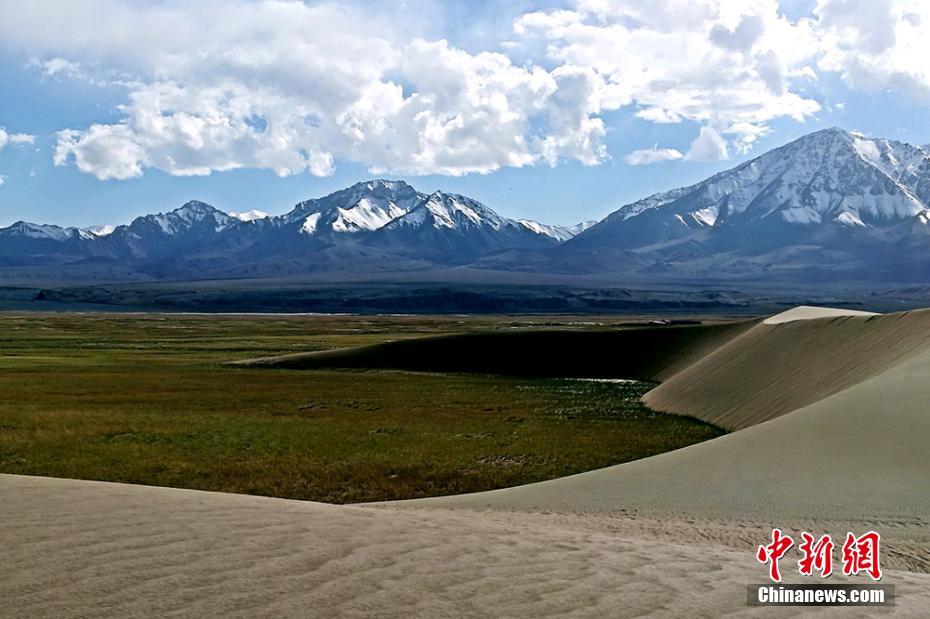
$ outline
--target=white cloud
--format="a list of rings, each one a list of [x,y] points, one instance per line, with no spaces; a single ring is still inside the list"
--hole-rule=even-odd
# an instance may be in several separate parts
[[[930,102],[930,66],[926,61],[930,56],[930,3],[918,0],[819,0],[814,12],[822,42],[822,53],[816,65],[822,70],[839,73],[851,87],[867,91],[878,91],[890,88],[925,103]]]
[[[750,151],[756,140],[772,132],[767,125],[739,122],[733,123],[721,133],[731,136],[731,142],[739,154],[744,154]]]
[[[125,179],[141,176],[146,168],[157,168],[178,176],[193,176],[245,167],[270,169],[282,176],[307,171],[317,175],[326,175],[332,172],[332,159],[330,154],[314,150],[304,118],[304,108],[268,90],[251,90],[232,82],[223,87],[183,86],[173,82],[158,82],[140,87],[130,94],[130,102],[118,108],[126,117],[117,124],[95,124],[84,130],[66,130],[59,133],[54,162],[60,166],[72,159],[78,169],[102,179]],[[265,117],[265,127],[257,121]]]
[[[35,135],[25,134],[20,133],[18,134],[13,134],[9,136],[9,140],[11,144],[16,145],[23,145],[27,144],[31,145],[35,143]]]
[[[539,149],[544,160],[554,166],[561,156],[575,159],[587,165],[593,165],[608,156],[601,140],[607,131],[602,120],[594,115],[601,110],[597,100],[599,84],[598,78],[592,70],[585,68],[562,66],[550,72],[555,87],[547,102],[550,132],[539,140]]]
[[[67,4],[38,0],[9,9],[0,27],[0,43],[38,58],[33,64],[48,78],[118,83],[127,89],[127,101],[117,108],[122,119],[60,131],[55,160],[104,179],[138,177],[151,167],[178,175],[199,175],[242,167],[265,168],[280,174],[331,174],[338,159],[359,162],[378,172],[461,174],[574,159],[590,166],[606,159],[604,112],[635,104],[639,117],[656,122],[710,122],[745,145],[770,119],[786,116],[801,119],[819,109],[816,103],[791,91],[792,71],[798,70],[807,38],[805,27],[782,18],[773,2],[730,3],[670,1],[650,4],[628,1],[581,1],[571,10],[530,13],[517,18],[505,52],[523,55],[519,65],[503,52],[461,51],[443,40],[428,40],[405,20],[369,5],[307,4],[283,0],[140,3],[129,0],[92,0]]]
[[[821,109],[818,103],[795,89],[796,82],[810,79],[817,46],[810,19],[792,22],[780,14],[775,0],[738,2],[678,0],[648,3],[631,0],[580,0],[574,9],[525,14],[516,24],[516,32],[526,38],[543,40],[549,59],[568,65],[588,67],[599,77],[598,108],[607,111],[634,104],[639,118],[658,123],[679,123],[686,120],[712,124],[732,139],[740,152],[753,142],[772,119],[787,117],[801,121]]]
[[[21,133],[10,134],[4,127],[0,126],[0,152],[8,145],[18,146],[35,144],[35,136],[29,134]],[[5,175],[0,175],[0,186],[4,185],[7,179]]]
[[[637,166],[682,159],[684,156],[680,151],[670,148],[659,148],[655,145],[654,148],[635,150],[624,156],[624,160],[627,164]]]
[[[135,178],[154,168],[176,175],[200,175],[243,167],[267,169],[279,174],[329,175],[340,161],[359,162],[375,172],[453,175],[572,160],[591,166],[607,159],[605,114],[626,107],[642,120],[657,123],[695,123],[704,127],[685,159],[719,159],[748,152],[776,119],[805,120],[821,108],[814,95],[819,73],[836,72],[854,88],[902,90],[930,102],[930,36],[930,4],[913,0],[820,0],[810,17],[792,20],[781,13],[776,0],[577,0],[561,10],[528,12],[517,17],[510,33],[483,16],[484,35],[464,36],[458,48],[443,38],[443,30],[467,32],[452,5],[422,0],[400,8],[392,3],[307,3],[290,0],[203,0],[197,3],[88,0],[77,2],[0,0],[0,50],[25,54],[44,78],[122,87],[126,93],[115,120],[60,130],[54,160],[102,179]],[[626,156],[641,162],[673,154],[654,150]],[[494,9],[509,16],[518,9]]]
[[[729,155],[726,142],[716,130],[709,126],[702,126],[698,136],[692,143],[685,157],[689,160],[694,161],[720,161],[729,159]]]
[[[38,58],[33,58],[26,64],[27,68],[37,69],[47,79],[78,81],[101,87],[117,85],[132,87],[133,83],[129,76],[113,69],[99,66],[85,67],[82,63],[59,57],[54,57],[47,60],[42,60]]]
[[[82,171],[104,179],[134,178],[152,168],[178,175],[199,175],[242,167],[265,168],[281,174],[331,175],[338,159],[359,162],[378,172],[461,174],[571,159],[594,165],[606,156],[602,142],[605,131],[596,100],[597,78],[589,69],[569,67],[547,71],[532,63],[518,65],[502,52],[465,52],[442,40],[427,41],[371,7],[264,0],[255,2],[208,0],[194,4],[88,0],[77,6],[39,0],[18,6],[0,25],[0,41],[42,59],[34,62],[47,78],[118,82],[127,88],[127,101],[116,109],[123,117],[116,122],[60,131],[55,159],[60,166],[72,162]]]
[[[72,155],[76,166],[82,172],[96,175],[100,180],[134,178],[142,175],[147,154],[136,142],[131,130],[124,125],[103,125],[95,124],[85,131],[66,130],[59,132],[54,158],[55,165],[64,165]]]
[[[18,133],[12,134],[8,133],[4,127],[0,127],[0,151],[8,145],[19,145],[34,144],[35,140],[35,136],[23,133]]]
[[[62,58],[57,57],[44,61],[37,59],[32,59],[28,65],[32,67],[38,67],[46,77],[56,77],[92,81],[92,77],[84,71],[79,63]]]

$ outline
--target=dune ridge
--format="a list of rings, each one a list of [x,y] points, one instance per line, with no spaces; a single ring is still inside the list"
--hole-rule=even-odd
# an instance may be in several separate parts
[[[450,497],[441,497],[404,502],[412,506],[457,506],[570,511],[632,511],[657,514],[665,513],[717,519],[734,515],[775,525],[782,519],[812,518],[830,520],[877,518],[926,528],[930,521],[930,461],[925,457],[926,437],[930,435],[930,416],[925,405],[930,399],[930,350],[880,375],[797,411],[709,441],[645,459],[567,477],[514,488]],[[930,556],[924,557],[923,566],[930,566]]]
[[[930,310],[917,310],[883,315],[831,314],[821,318],[815,313],[807,319],[764,321],[745,331],[669,378],[644,396],[643,403],[658,411],[690,415],[729,430],[743,429],[804,407],[877,375],[930,348]]]
[[[807,320],[821,318],[849,316],[874,316],[879,314],[872,312],[844,308],[836,308],[813,306],[805,306],[797,306],[767,318],[762,321],[765,324],[777,324],[799,320]]]
[[[496,491],[402,502],[412,506],[457,506],[681,514],[718,518],[737,513],[751,519],[777,522],[777,518],[880,518],[927,527],[930,513],[930,460],[923,455],[930,430],[930,380],[930,309],[889,315],[831,317],[756,325],[650,392],[654,394],[687,378],[677,395],[689,414],[711,420],[732,419],[715,413],[715,398],[729,397],[720,411],[743,411],[742,429],[709,441],[645,459],[559,479]],[[815,401],[781,414],[767,414],[766,403],[778,411],[804,399]],[[790,359],[787,372],[772,378],[771,362]],[[812,377],[796,378],[807,369]],[[752,372],[765,372],[761,381]],[[786,376],[796,380],[786,387]],[[930,555],[920,565],[930,565]]]

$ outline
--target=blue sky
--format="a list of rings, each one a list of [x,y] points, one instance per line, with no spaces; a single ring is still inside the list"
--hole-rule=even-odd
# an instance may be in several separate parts
[[[476,197],[504,215],[564,224],[600,218],[623,204],[655,192],[695,182],[806,133],[833,125],[915,144],[930,144],[930,72],[919,59],[930,57],[927,4],[903,2],[677,2],[642,3],[619,0],[494,3],[304,3],[276,0],[187,3],[89,0],[64,9],[62,3],[0,1],[0,178],[0,226],[23,220],[83,226],[126,222],[141,214],[169,210],[190,199],[200,199],[228,211],[262,210],[282,214],[295,203],[371,177],[401,178],[424,191],[442,189]]]

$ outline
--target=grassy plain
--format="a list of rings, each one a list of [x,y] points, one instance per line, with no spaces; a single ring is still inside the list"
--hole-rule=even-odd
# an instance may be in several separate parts
[[[230,367],[229,360],[363,345],[423,335],[540,326],[586,329],[610,324],[613,319],[305,316],[245,316],[126,314],[35,314],[0,314],[0,472],[102,480],[266,495],[337,503],[408,498],[476,491],[538,481],[640,458],[718,436],[722,431],[694,419],[652,413],[638,402],[651,383],[618,384],[570,380],[383,371],[292,370]]]

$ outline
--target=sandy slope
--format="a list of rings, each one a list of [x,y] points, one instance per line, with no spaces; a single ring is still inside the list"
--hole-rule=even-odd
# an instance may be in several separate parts
[[[644,402],[653,409],[694,416],[731,430],[745,428],[808,405],[879,374],[930,347],[930,309],[892,314],[826,317],[756,325],[664,382],[644,397]]]
[[[925,352],[885,373],[810,406],[762,424],[703,443],[634,462],[568,477],[504,490],[408,502],[415,505],[469,506],[594,511],[628,510],[643,513],[669,513],[712,518],[738,517],[772,524],[806,518],[828,520],[865,520],[878,518],[892,525],[913,526],[930,540],[930,501],[930,460],[927,456],[927,438],[930,434],[930,380],[930,352]],[[930,568],[930,555],[921,560],[924,569]]]
[[[761,614],[745,606],[745,585],[763,580],[750,548],[737,550],[714,542],[705,547],[679,543],[628,518],[590,516],[573,518],[531,513],[385,509],[333,506],[265,498],[68,480],[0,476],[0,540],[4,553],[0,566],[0,615],[24,617],[275,616],[483,617],[610,616],[741,616]],[[930,606],[929,575],[886,570],[886,579],[897,586],[899,598],[894,616],[916,616]],[[835,608],[821,609],[820,616],[865,616]],[[802,609],[788,609],[777,616],[808,616]]]
[[[926,616],[930,603],[930,467],[925,445],[930,432],[930,311],[878,316],[815,317],[755,325],[668,380],[665,397],[749,427],[709,442],[627,464],[542,483],[486,493],[370,506],[339,507],[274,499],[121,485],[0,475],[0,616],[147,616],[151,614],[257,616],[553,616],[711,616],[732,615],[807,616],[811,609],[782,609],[766,614],[745,606],[745,584],[765,579],[751,551],[774,527],[840,534],[874,528],[883,534],[885,582],[898,586],[898,606],[882,615]],[[867,612],[825,607],[821,616],[869,616]],[[766,413],[766,403],[782,414]]]

